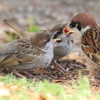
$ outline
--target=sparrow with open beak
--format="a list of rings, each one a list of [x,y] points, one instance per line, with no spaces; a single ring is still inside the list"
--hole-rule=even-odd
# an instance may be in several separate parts
[[[61,66],[57,63],[57,59],[58,60],[63,57],[69,54],[72,50],[73,42],[72,35],[71,35],[74,31],[71,30],[67,28],[66,30],[65,25],[66,27],[67,23],[65,24],[59,24],[54,26],[51,30],[51,32],[56,31],[56,29],[58,34],[57,34],[52,38],[59,38],[60,40],[55,42],[54,45],[54,57],[52,62],[58,66],[60,67],[60,70],[61,68],[63,72],[66,72],[66,70]]]
[[[81,43],[81,47],[85,55],[86,55],[87,61],[90,65],[90,73],[89,77],[93,78],[97,76],[98,76],[98,74],[100,70],[100,28],[94,17],[93,17],[89,14],[85,12],[81,13],[80,13],[76,15],[76,16],[72,18],[71,22],[69,24],[69,28],[72,29],[76,29],[82,33]]]

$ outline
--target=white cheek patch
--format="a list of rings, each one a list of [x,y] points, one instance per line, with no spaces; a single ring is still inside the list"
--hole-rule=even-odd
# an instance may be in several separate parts
[[[80,32],[83,34],[89,29],[92,27],[88,26],[84,28],[82,28]]]

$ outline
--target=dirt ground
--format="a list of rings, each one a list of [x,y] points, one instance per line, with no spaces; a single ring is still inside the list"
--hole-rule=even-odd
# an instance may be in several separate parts
[[[77,14],[81,12],[87,12],[94,16],[98,23],[100,23],[100,4],[100,0],[62,0],[0,0],[0,38],[0,43],[4,43],[2,40],[6,38],[6,36],[4,32],[4,30],[8,30],[13,31],[12,29],[7,26],[3,23],[3,19],[8,18],[17,18],[20,23],[24,26],[26,26],[29,24],[28,19],[29,18],[33,18],[34,22],[41,30],[50,28],[59,23],[65,23],[70,22],[71,18]],[[60,65],[64,66],[66,70],[70,71],[82,69],[86,69],[87,68],[87,64],[82,52],[80,48],[80,40],[81,34],[77,32],[73,34],[74,42],[73,50],[70,55],[69,55],[62,60],[64,61],[59,61]],[[73,72],[69,72],[70,76],[65,75],[63,74],[62,76],[61,72],[59,73],[58,69],[54,68],[50,68],[46,70],[42,70],[42,73],[45,73],[44,75],[45,79],[49,75],[50,77],[46,79],[54,80],[52,81],[59,82],[63,79],[65,83],[65,80],[68,81],[67,79],[71,80],[74,77],[75,80],[77,77],[77,73]],[[86,71],[82,73],[85,75],[88,75],[88,71]],[[31,74],[32,75],[36,75],[37,78],[38,76],[36,72],[36,74],[32,74],[34,72],[30,72]]]

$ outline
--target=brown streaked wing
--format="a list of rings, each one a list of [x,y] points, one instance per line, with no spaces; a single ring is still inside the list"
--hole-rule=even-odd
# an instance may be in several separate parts
[[[17,50],[13,53],[5,58],[0,64],[0,68],[6,67],[10,67],[21,64],[30,63],[34,62],[37,58],[38,60],[38,56],[39,57],[44,53],[46,53],[41,49],[37,48],[31,45],[30,41],[23,39],[25,40],[20,40],[18,41],[19,45]]]
[[[93,28],[89,30],[86,32],[87,33],[83,35],[82,39],[81,43],[82,41],[82,46],[81,44],[82,49],[87,56],[93,61],[98,64],[100,64],[100,28]]]

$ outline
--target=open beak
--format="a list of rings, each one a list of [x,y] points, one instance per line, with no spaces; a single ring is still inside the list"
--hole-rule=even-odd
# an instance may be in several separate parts
[[[63,33],[67,35],[74,33],[76,31],[71,30],[69,26],[68,25],[63,29]]]

